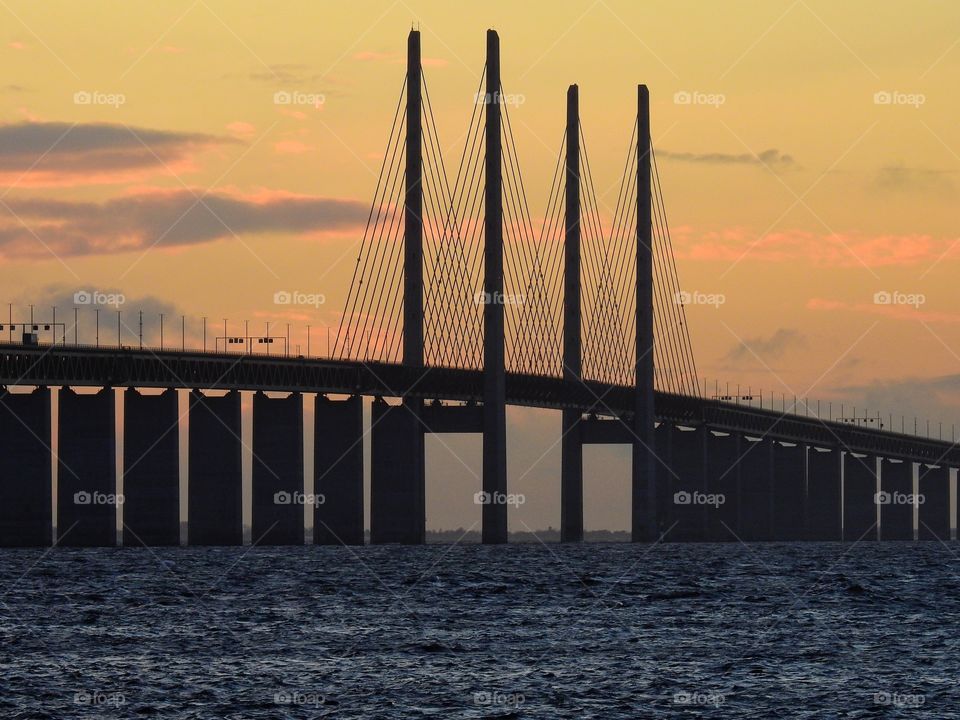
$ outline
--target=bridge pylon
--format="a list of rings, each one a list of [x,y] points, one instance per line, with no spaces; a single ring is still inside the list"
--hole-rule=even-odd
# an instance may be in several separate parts
[[[422,398],[405,396],[402,401],[402,409],[392,413],[381,403],[374,403],[372,433],[371,499],[371,543],[421,544],[425,542],[425,448],[423,426],[423,402]],[[407,368],[422,369],[423,363],[423,163],[421,38],[418,30],[411,30],[408,37],[406,92],[406,117],[404,197],[402,363]]]
[[[485,301],[483,316],[483,393],[482,488],[488,501],[482,505],[482,542],[488,544],[506,543],[508,538],[507,505],[499,500],[506,498],[507,482],[506,438],[506,390],[504,305],[498,300],[504,297],[503,238],[503,191],[502,174],[500,46],[497,32],[489,29],[486,36],[486,59],[484,205],[484,273],[483,284]]]
[[[578,85],[571,85],[567,92],[565,163],[565,196],[563,314],[563,376],[566,381],[577,382],[582,380],[581,339],[581,299],[580,274],[581,241],[579,107]],[[579,409],[565,408],[562,413],[561,466],[561,542],[580,542],[583,538],[583,445],[580,429],[582,413]]]
[[[659,531],[656,478],[656,465],[654,397],[654,339],[653,254],[651,177],[651,149],[649,91],[645,85],[638,85],[637,127],[636,214],[636,364],[632,452],[631,485],[632,505],[631,535],[634,542],[656,540]]]

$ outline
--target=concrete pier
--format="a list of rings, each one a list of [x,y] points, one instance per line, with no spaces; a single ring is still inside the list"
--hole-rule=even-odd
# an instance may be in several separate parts
[[[189,417],[188,522],[188,544],[193,545],[241,545],[243,540],[242,518],[241,423],[240,392],[232,391],[221,397],[206,396],[195,390],[190,393]]]
[[[403,405],[391,406],[379,398],[373,402],[371,425],[371,544],[387,543],[422,544],[425,540],[425,489],[423,479],[423,430],[418,418]],[[421,468],[421,473],[411,472],[411,468]]]
[[[772,485],[773,503],[773,516],[772,539],[779,541],[789,541],[802,540],[805,534],[806,492],[806,447],[798,444],[786,445],[780,442],[772,442],[773,458],[773,481]]]
[[[564,409],[562,412],[561,469],[561,542],[581,542],[583,538],[583,444],[580,433],[581,413]]]
[[[773,539],[773,452],[772,441],[765,439],[756,439],[746,436],[741,444],[742,454],[740,462],[741,491],[739,507],[740,511],[740,539],[744,541],[767,541]]]
[[[676,523],[668,537],[667,541],[700,541],[705,538],[706,520],[708,513],[716,511],[716,507],[708,504],[708,496],[706,492],[706,429],[701,427],[691,430],[674,427],[671,431],[671,459],[670,512],[671,524]]]
[[[946,542],[950,540],[950,480],[949,468],[945,466],[931,467],[923,463],[919,467],[919,493],[924,501],[919,505],[918,526],[918,540],[940,540]]]
[[[342,401],[331,400],[318,394],[315,405],[314,458],[314,492],[324,500],[315,506],[314,519],[314,540],[317,544],[352,545],[364,545],[363,446],[363,405],[361,396],[354,396]]]
[[[305,495],[303,456],[303,396],[299,393],[292,393],[285,398],[271,398],[262,392],[256,392],[253,398],[252,493],[251,535],[252,542],[258,545],[303,545],[305,537],[304,524],[304,504],[312,505],[317,496],[309,497]]]
[[[843,540],[851,542],[877,540],[876,516],[877,508],[874,498],[877,492],[876,459],[873,455],[861,456],[846,452],[845,459],[843,485]]]
[[[669,423],[661,423],[655,427],[654,438],[654,452],[649,454],[653,460],[653,469],[655,480],[656,497],[655,504],[655,516],[657,520],[656,537],[669,541],[672,535],[673,516],[671,511],[673,500],[671,489],[673,480],[671,466],[673,426]]]
[[[104,388],[94,394],[78,394],[65,386],[59,390],[58,502],[57,519],[58,544],[66,546],[99,547],[117,545],[117,516],[115,394],[113,388]]]
[[[719,435],[709,432],[707,438],[708,445],[707,452],[707,493],[723,496],[724,502],[716,509],[708,513],[706,539],[710,541],[736,541],[739,536],[739,511],[741,438],[739,434]]]
[[[882,458],[880,470],[881,492],[878,497],[880,508],[880,536],[882,540],[914,540],[914,505],[909,502],[913,495],[914,463],[907,461],[898,462],[889,458]]]
[[[50,388],[41,387],[28,394],[24,393],[11,394],[5,386],[0,391],[0,547],[32,547],[49,546],[52,541],[52,496],[51,407]]]
[[[174,546],[180,544],[179,437],[179,418],[178,395],[176,389],[168,389],[158,395],[141,394],[134,387],[123,391],[124,413],[123,492],[124,496],[122,537],[124,546]]]
[[[807,539],[818,541],[838,541],[842,540],[841,529],[841,478],[842,458],[838,449],[834,448],[819,449],[811,446],[808,450],[807,518]]]

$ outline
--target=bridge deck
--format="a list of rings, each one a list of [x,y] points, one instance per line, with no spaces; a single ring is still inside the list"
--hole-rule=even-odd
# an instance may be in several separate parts
[[[396,364],[294,357],[88,346],[0,344],[0,385],[155,387],[311,392],[393,397],[407,396],[480,403],[483,392],[482,371],[436,367],[413,369]],[[960,452],[955,443],[860,427],[776,411],[657,391],[654,403],[658,420],[696,426],[705,424],[716,430],[739,432],[826,447],[838,446],[855,452],[960,467]],[[604,416],[627,416],[633,409],[634,388],[591,381],[581,382],[554,377],[507,373],[506,398],[510,405],[556,409],[571,408]]]

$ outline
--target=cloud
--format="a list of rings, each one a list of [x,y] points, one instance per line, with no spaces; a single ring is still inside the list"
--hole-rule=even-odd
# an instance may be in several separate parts
[[[791,155],[781,153],[778,149],[768,149],[757,154],[747,153],[736,154],[677,152],[666,150],[657,151],[657,155],[663,158],[685,162],[716,165],[750,165],[765,166],[775,169],[785,169],[795,167],[795,161]]]
[[[306,154],[316,149],[312,146],[296,140],[283,140],[274,143],[274,150],[279,154]]]
[[[784,230],[759,236],[747,228],[733,227],[718,231],[699,233],[689,226],[679,226],[672,231],[676,255],[679,259],[731,263],[742,260],[762,262],[800,262],[819,267],[863,267],[912,266],[935,261],[960,254],[960,238],[936,237],[923,234],[897,235],[869,235],[853,232],[842,232],[825,235],[801,230]]]
[[[255,81],[276,84],[299,86],[304,84],[317,82],[323,79],[322,75],[312,71],[308,65],[296,63],[289,63],[285,64],[274,64],[250,74],[249,78]]]
[[[57,340],[61,340],[65,330],[67,343],[94,344],[99,336],[100,345],[117,345],[117,312],[120,311],[120,328],[121,342],[126,345],[139,345],[140,311],[143,319],[143,338],[145,346],[160,346],[160,314],[164,316],[164,347],[180,347],[182,341],[187,347],[198,347],[202,342],[202,325],[199,318],[187,317],[181,326],[181,315],[186,314],[175,303],[150,295],[144,295],[112,286],[103,286],[93,282],[79,283],[75,285],[55,284],[32,290],[26,295],[13,297],[13,311],[14,323],[29,320],[29,306],[33,304],[35,323],[40,325],[41,342],[52,341],[53,329],[46,331],[44,326],[53,320],[52,308],[56,308],[56,323],[64,325],[56,328]],[[90,299],[91,303],[77,302],[78,293]],[[97,310],[99,310],[99,330],[97,326]],[[7,339],[5,332],[0,334],[0,338]]]
[[[397,53],[386,53],[374,51],[361,51],[353,54],[353,59],[362,62],[377,62],[396,65],[402,65],[406,63],[406,57]],[[444,67],[449,63],[445,58],[421,57],[421,65],[425,67]]]
[[[867,385],[848,385],[835,388],[851,405],[856,405],[860,418],[865,414],[864,409],[872,416],[876,416],[878,411],[886,429],[912,434],[914,430],[914,417],[917,417],[917,434],[924,435],[927,429],[925,420],[930,419],[930,432],[933,437],[937,437],[940,431],[939,421],[944,419],[943,434],[944,439],[950,439],[960,428],[951,427],[949,420],[956,417],[960,404],[960,374],[926,377],[910,377],[873,381]],[[838,406],[835,400],[834,409]]]
[[[182,172],[193,168],[197,152],[219,145],[237,142],[233,139],[204,134],[167,131],[102,123],[22,122],[13,124],[0,125],[0,184],[27,187],[129,182],[160,172]]]
[[[188,246],[249,233],[337,233],[361,228],[369,210],[365,204],[350,200],[267,192],[254,195],[220,192],[204,196],[202,192],[153,190],[116,198],[100,203],[42,199],[8,199],[0,208],[0,254],[10,259],[45,258],[52,252],[61,257],[126,252],[152,247]]]
[[[226,125],[226,128],[230,135],[238,139],[249,140],[255,136],[256,132],[256,128],[253,124],[243,121],[235,121]]]
[[[921,293],[909,293],[915,297],[924,298],[918,305],[909,303],[895,304],[871,302],[856,302],[852,303],[834,299],[814,298],[809,299],[806,304],[807,309],[815,311],[831,311],[842,310],[900,320],[918,321],[933,324],[951,324],[960,323],[960,314],[926,310],[921,309],[926,300]],[[907,292],[901,295],[908,296]]]
[[[906,193],[927,196],[933,195],[942,198],[955,196],[955,188],[952,178],[953,172],[948,171],[906,166],[899,164],[881,167],[875,175],[870,185],[871,189],[883,193]]]
[[[740,340],[724,357],[727,362],[740,363],[747,361],[757,361],[758,357],[765,362],[780,358],[789,350],[795,347],[802,347],[806,342],[805,337],[797,330],[786,328],[781,328],[768,337],[759,337]]]

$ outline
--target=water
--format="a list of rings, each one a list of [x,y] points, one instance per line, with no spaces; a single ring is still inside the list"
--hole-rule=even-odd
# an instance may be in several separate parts
[[[960,567],[955,544],[916,544],[541,545],[324,548],[107,549],[0,552],[0,718],[204,718],[427,717],[444,718],[851,717],[960,717]]]

